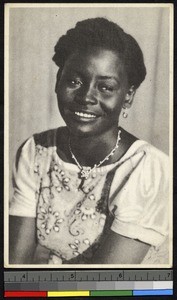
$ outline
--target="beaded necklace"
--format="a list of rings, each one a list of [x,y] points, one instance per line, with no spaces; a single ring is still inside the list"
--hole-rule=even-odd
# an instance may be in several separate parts
[[[121,134],[121,130],[119,130],[118,133],[115,147],[114,147],[108,155],[102,160],[98,163],[96,164],[91,168],[92,167],[87,167],[81,166],[76,157],[72,151],[70,137],[69,138],[69,150],[72,157],[75,162],[81,171],[80,172],[80,178],[85,179],[83,180],[87,179],[94,170],[102,165],[105,161],[109,160],[111,156],[113,156],[116,150],[119,146],[121,138],[120,136]]]

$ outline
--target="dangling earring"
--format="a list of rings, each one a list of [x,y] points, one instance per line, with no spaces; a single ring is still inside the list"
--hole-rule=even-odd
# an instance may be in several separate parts
[[[135,92],[134,86],[132,86],[128,92],[125,97],[125,101],[123,106],[122,109],[123,107],[123,112],[122,114],[123,118],[127,118],[128,117],[128,113],[125,111],[129,108],[130,108],[132,103]]]
[[[127,118],[128,117],[128,113],[125,111],[123,111],[122,116],[123,114],[123,118]]]

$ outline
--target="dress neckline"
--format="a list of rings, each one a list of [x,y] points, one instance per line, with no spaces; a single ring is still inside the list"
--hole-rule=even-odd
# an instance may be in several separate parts
[[[148,144],[146,141],[137,139],[133,142],[127,150],[120,158],[120,159],[113,163],[103,166],[101,166],[95,169],[97,173],[106,173],[116,166],[120,164],[131,156],[143,145]],[[58,161],[59,164],[64,166],[65,168],[66,169],[71,171],[80,172],[80,170],[78,166],[76,164],[67,162],[62,159],[59,155],[57,151],[57,137],[58,127],[55,131],[54,136],[54,149],[55,161]],[[82,166],[85,167],[87,166]]]

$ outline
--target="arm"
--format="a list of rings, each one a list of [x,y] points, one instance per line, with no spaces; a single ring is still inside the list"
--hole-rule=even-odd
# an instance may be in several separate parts
[[[36,219],[31,217],[24,217],[10,216],[9,219],[9,263],[12,264],[29,264],[33,262],[33,257],[36,247]]]
[[[142,156],[142,150],[132,157],[134,169],[129,177],[125,187],[123,186],[120,193],[111,195],[112,206],[110,206],[110,210],[114,211],[114,219],[111,228],[114,228],[114,231],[110,229],[96,252],[91,263],[114,264],[140,264],[149,250],[151,245],[156,246],[160,245],[168,231],[168,217],[167,200],[169,196],[168,183],[168,164],[166,159],[161,157],[157,150],[150,146],[148,146],[143,150],[145,151]],[[120,180],[119,178],[121,173],[119,167],[119,172],[115,173],[112,185],[115,185],[115,189]],[[124,168],[121,174],[125,175]],[[126,237],[126,233],[131,238]],[[123,163],[122,168],[125,167]]]
[[[36,190],[38,187],[38,183],[36,179],[34,171],[35,155],[35,143],[33,137],[29,139],[18,149],[13,169],[13,183],[14,193],[12,198],[10,202],[9,213],[9,263],[14,264],[27,264],[32,263],[33,256],[36,246],[36,209],[37,201],[35,195]]]
[[[116,233],[109,229],[108,234],[99,248],[92,259],[93,260],[89,263],[96,264],[140,264],[150,247],[149,245],[142,242],[125,237],[120,235]]]

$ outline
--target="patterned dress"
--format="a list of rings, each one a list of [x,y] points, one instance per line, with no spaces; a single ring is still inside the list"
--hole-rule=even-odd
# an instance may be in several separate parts
[[[121,235],[144,242],[151,246],[141,264],[169,264],[169,195],[168,180],[169,176],[167,156],[159,150],[142,140],[138,140],[134,142],[120,160],[113,164],[96,168],[81,186],[80,169],[74,164],[64,162],[57,153],[57,139],[58,129],[53,129],[33,136],[26,141],[18,152],[13,174],[14,178],[14,194],[10,204],[10,215],[32,217],[36,217],[36,235],[39,243],[50,251],[48,264],[87,264],[102,241],[106,236],[108,228]]]

